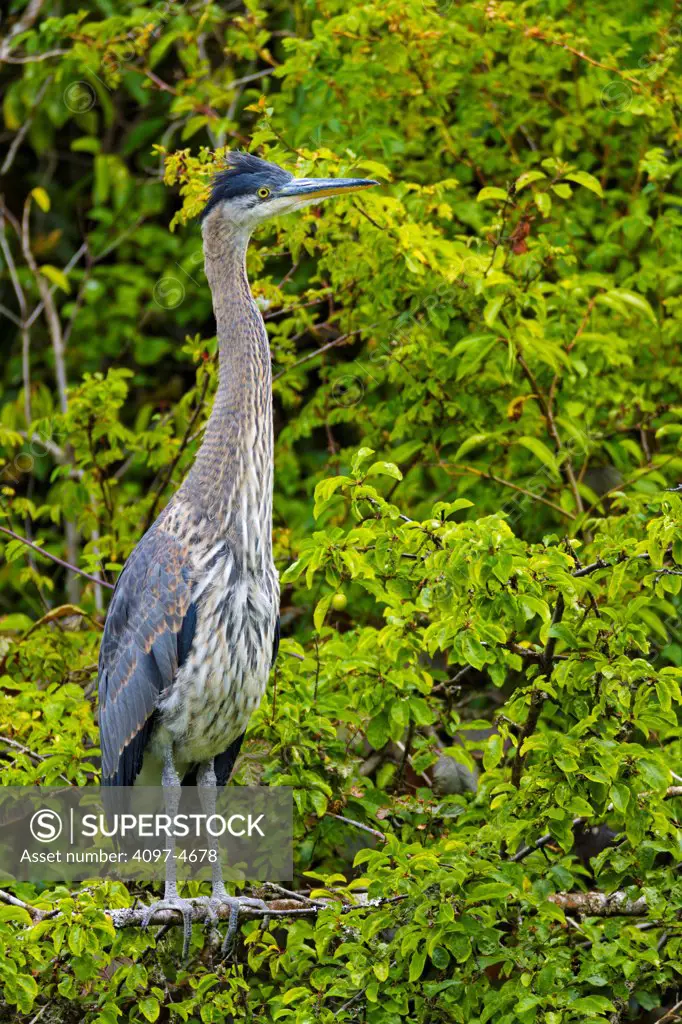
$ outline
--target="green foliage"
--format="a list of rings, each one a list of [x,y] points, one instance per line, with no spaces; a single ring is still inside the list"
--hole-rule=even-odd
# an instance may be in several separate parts
[[[152,898],[148,887],[107,883],[73,888],[17,885],[11,894],[40,914],[0,901],[0,1018],[30,1022],[48,1001],[45,1022],[94,1024],[259,1021],[618,1023],[670,1004],[681,982],[679,776],[682,772],[679,614],[682,556],[680,359],[682,253],[679,13],[673,5],[460,3],[404,0],[221,4],[45,3],[37,20],[15,1],[1,77],[5,138],[0,295],[8,340],[2,373],[0,527],[108,583],[192,462],[216,384],[214,325],[195,217],[225,150],[244,145],[302,175],[370,174],[382,187],[273,224],[251,244],[248,271],[271,338],[276,410],[275,554],[282,581],[283,644],[274,677],[250,729],[237,780],[295,787],[296,886],[334,897],[317,916],[243,925],[237,963],[221,964],[196,927],[189,964],[179,962],[180,937],[115,929],[105,911]],[[84,784],[97,780],[96,659],[107,593],[4,532],[0,629],[0,777],[5,784]],[[575,820],[610,827],[620,838],[590,860],[580,853]],[[475,792],[435,793],[438,759],[479,775]],[[638,914],[609,913],[565,900],[588,891],[635,904]]]

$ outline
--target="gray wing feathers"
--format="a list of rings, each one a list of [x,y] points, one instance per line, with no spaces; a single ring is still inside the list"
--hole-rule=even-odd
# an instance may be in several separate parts
[[[99,660],[99,706],[103,783],[131,785],[140,768],[143,750],[160,693],[172,684],[178,668],[178,639],[191,603],[191,593],[187,563],[187,550],[172,535],[154,527],[143,538],[129,558],[119,578],[106,619]]]

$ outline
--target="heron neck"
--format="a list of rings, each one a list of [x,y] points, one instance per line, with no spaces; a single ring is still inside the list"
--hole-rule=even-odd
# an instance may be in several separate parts
[[[201,447],[186,482],[192,498],[214,525],[217,535],[231,534],[239,547],[248,547],[257,533],[256,549],[260,556],[271,551],[273,433],[271,364],[268,340],[262,316],[252,297],[245,266],[248,235],[233,231],[217,211],[204,221],[204,252],[206,273],[212,296],[217,328],[219,356],[219,383]]]

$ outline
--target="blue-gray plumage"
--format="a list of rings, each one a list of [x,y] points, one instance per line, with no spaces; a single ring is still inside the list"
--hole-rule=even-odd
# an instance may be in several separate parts
[[[246,250],[251,233],[260,222],[331,196],[375,185],[367,179],[298,179],[282,169],[248,154],[230,154],[227,169],[215,177],[202,220],[205,268],[213,300],[219,347],[219,384],[202,445],[184,482],[126,561],[109,608],[100,651],[99,692],[103,785],[163,784],[168,814],[177,812],[181,783],[197,785],[204,808],[214,807],[215,786],[227,783],[250,717],[262,697],[279,640],[279,585],[272,555],[273,428],[270,354],[264,322],[251,294],[245,270]],[[215,921],[218,903],[231,906],[226,948],[235,933],[239,904],[255,902],[226,893],[218,863],[213,875],[212,897],[205,901],[207,916]],[[167,858],[164,900],[150,907],[146,919],[160,906],[174,907],[183,915],[186,953],[191,935],[190,913],[193,903],[178,896],[173,857]]]

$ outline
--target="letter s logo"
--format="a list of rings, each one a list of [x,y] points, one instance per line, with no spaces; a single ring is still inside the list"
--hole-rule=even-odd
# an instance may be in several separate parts
[[[31,818],[29,827],[34,838],[40,842],[52,842],[60,836],[63,826],[61,818],[57,812],[49,809],[41,809],[33,814]]]

